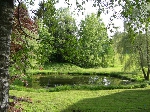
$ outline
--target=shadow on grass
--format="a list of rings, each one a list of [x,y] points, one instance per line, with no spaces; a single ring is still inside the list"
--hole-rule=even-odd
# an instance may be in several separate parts
[[[150,90],[125,90],[125,91],[105,96],[102,96],[94,98],[88,98],[80,101],[70,106],[61,112],[150,112]],[[101,92],[100,90],[99,92]]]

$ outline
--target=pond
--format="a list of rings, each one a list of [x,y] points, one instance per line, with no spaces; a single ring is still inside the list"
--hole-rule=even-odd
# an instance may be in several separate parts
[[[118,78],[110,77],[103,76],[93,75],[86,76],[84,75],[64,75],[60,74],[62,75],[53,75],[45,76],[39,75],[38,77],[36,76],[32,79],[34,79],[32,83],[33,87],[32,85],[33,88],[46,87],[54,87],[64,85],[79,85],[84,84],[93,85],[95,84],[108,86],[109,85],[125,85],[131,83],[131,81],[127,80],[122,80]]]

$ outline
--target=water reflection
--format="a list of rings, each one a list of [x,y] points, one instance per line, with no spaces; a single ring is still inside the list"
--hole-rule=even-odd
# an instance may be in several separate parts
[[[89,84],[98,84],[107,86],[111,84],[119,84],[122,80],[115,78],[108,77],[104,77],[94,76],[95,77],[90,77],[89,80]]]
[[[85,76],[81,75],[83,76],[76,75],[78,76],[73,75],[67,76],[69,75],[60,75],[54,76],[56,75],[54,75],[46,77],[42,76],[38,79],[39,81],[39,85],[43,87],[54,87],[62,85],[78,85],[83,84],[94,85],[92,84],[103,85],[107,86],[110,85],[118,85],[123,84],[123,85],[131,83],[129,80],[123,80],[116,78],[111,77],[99,76],[95,75],[94,77],[94,75],[90,76]]]
[[[108,80],[105,76],[102,82],[103,82],[103,85],[107,86],[111,84],[110,80]]]

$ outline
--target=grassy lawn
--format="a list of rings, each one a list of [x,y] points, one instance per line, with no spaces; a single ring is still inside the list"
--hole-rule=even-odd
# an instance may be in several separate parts
[[[10,90],[10,95],[15,95],[19,97],[27,97],[31,98],[33,103],[21,102],[23,108],[24,108],[23,112],[149,112],[150,108],[150,94],[149,96],[150,91],[150,87],[146,87],[148,88],[140,89],[132,89],[128,90],[126,89],[106,90],[91,91],[79,90],[75,90],[56,92],[29,92],[13,90]]]
[[[27,71],[30,73],[38,73],[43,72],[58,73],[69,73],[67,72],[72,73],[97,73],[101,72],[102,73],[107,72],[105,73],[118,72],[122,72],[122,66],[114,67],[103,68],[99,67],[95,68],[82,68],[72,64],[62,63],[52,63],[54,64],[46,65],[46,66],[41,69],[43,70],[36,69]]]
[[[19,87],[15,90],[10,90],[10,95],[13,95],[19,97],[27,97],[31,98],[32,102],[33,103],[24,102],[20,102],[22,109],[23,107],[23,112],[149,112],[150,108],[150,94],[149,96],[150,90],[150,86],[149,86],[145,88],[131,89],[118,89],[110,90],[82,89],[78,90],[72,89],[73,90],[65,89],[63,91],[55,92],[48,92],[47,93],[48,89],[35,89],[31,88],[21,89],[24,87]],[[69,64],[55,64],[47,65],[41,69],[31,70],[28,71],[29,74],[34,74],[34,77],[37,77],[42,74],[45,75],[58,74],[64,74],[75,73],[81,75],[85,73],[90,74],[106,75],[105,74],[105,73],[111,75],[109,76],[114,75],[114,73],[131,78],[133,78],[133,73],[130,72],[126,73],[122,71],[122,67],[120,66],[105,68],[81,68],[77,66]],[[19,103],[18,106],[20,106]]]

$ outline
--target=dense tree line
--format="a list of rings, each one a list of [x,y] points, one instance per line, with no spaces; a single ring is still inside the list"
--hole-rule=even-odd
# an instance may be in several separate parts
[[[97,17],[97,15],[93,13],[91,15],[87,15],[85,18],[85,20],[82,20],[80,24],[79,36],[78,45],[79,51],[77,64],[78,62],[80,66],[87,67],[92,67],[97,66],[106,67],[111,63],[109,63],[112,58],[113,60],[113,48],[111,48],[111,44],[107,34],[107,30],[104,24],[100,18],[101,17]]]
[[[88,15],[85,19],[81,21],[79,26],[77,28],[77,26],[76,22],[68,8],[64,8],[64,9],[61,8],[57,10],[53,7],[49,9],[42,9],[43,6],[54,5],[53,2],[47,2],[45,3],[41,3],[39,10],[37,12],[37,17],[41,19],[43,21],[43,25],[45,25],[48,29],[48,31],[51,35],[51,37],[46,37],[44,38],[48,41],[52,40],[51,41],[48,45],[52,47],[51,51],[49,54],[47,62],[49,63],[52,62],[67,62],[75,64],[82,67],[90,67],[99,66],[106,67],[111,63],[113,62],[113,49],[111,45],[110,46],[110,41],[108,37],[106,28],[100,17],[95,14]],[[42,14],[43,16],[40,15]],[[42,33],[41,31],[40,34]]]

